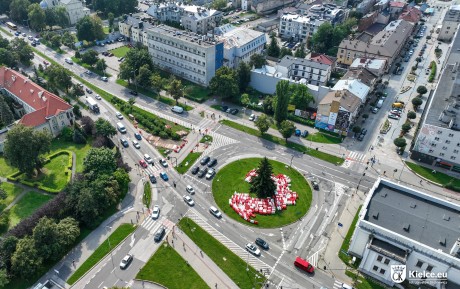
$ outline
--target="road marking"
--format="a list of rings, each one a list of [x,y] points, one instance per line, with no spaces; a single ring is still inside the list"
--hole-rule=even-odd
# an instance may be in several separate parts
[[[104,281],[100,283],[98,287],[99,289],[101,287],[104,282]]]

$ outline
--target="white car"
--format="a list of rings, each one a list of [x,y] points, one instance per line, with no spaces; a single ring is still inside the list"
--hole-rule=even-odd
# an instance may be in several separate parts
[[[245,245],[247,251],[248,251],[255,256],[260,256],[261,253],[257,246],[251,243],[247,243],[246,246]]]
[[[140,149],[140,145],[137,140],[132,140],[132,142],[133,146],[137,149]]]
[[[144,160],[149,164],[153,164],[154,162],[152,158],[147,154],[144,154]]]
[[[211,214],[212,214],[217,218],[221,218],[222,216],[221,212],[216,208],[213,206],[211,206],[209,210]]]
[[[156,219],[159,218],[160,213],[160,209],[158,205],[155,205],[153,208],[152,213],[151,215],[152,219]]]
[[[211,168],[209,169],[208,170],[208,171],[206,175],[206,179],[209,180],[214,176],[216,172],[215,171],[215,170]]]
[[[119,112],[118,111],[115,113],[117,118],[121,120],[122,118],[123,120],[123,115]]]
[[[133,260],[133,256],[131,254],[127,254],[121,261],[120,264],[120,268],[123,269],[127,268],[132,261]]]
[[[195,194],[194,188],[190,185],[187,185],[186,190],[187,192],[193,195],[194,194]]]
[[[254,121],[255,119],[255,114],[251,114],[249,118],[250,121]]]
[[[65,62],[69,64],[73,64],[73,61],[69,58],[65,58]]]
[[[184,195],[183,198],[186,203],[190,206],[194,206],[194,204],[195,204],[193,200],[190,196],[186,195]]]
[[[95,97],[97,100],[101,100],[102,99],[100,95],[96,94]]]
[[[164,159],[160,159],[160,161],[159,161],[162,166],[166,168],[167,166],[168,168],[168,164],[166,160]]]

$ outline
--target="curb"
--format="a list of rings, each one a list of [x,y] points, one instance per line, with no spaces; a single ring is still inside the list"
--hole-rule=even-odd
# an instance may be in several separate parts
[[[406,163],[406,161],[403,162],[405,167],[413,173],[422,179],[426,180],[425,181],[438,186],[444,188],[445,188],[445,186],[441,184],[434,182],[420,175],[410,168]]]
[[[132,279],[135,281],[144,283],[145,282],[156,285],[163,288],[167,289],[169,288],[164,286],[164,285],[157,283],[153,281],[138,279]]]
[[[135,225],[137,227],[132,233],[128,235],[116,246],[105,255],[95,264],[89,269],[78,279],[71,285],[66,282],[66,284],[70,285],[70,288],[73,288],[75,285],[76,284],[90,272],[99,264],[101,263],[104,258],[105,258],[110,254],[122,244],[124,243],[127,238],[137,231],[140,227],[141,226]],[[79,269],[77,267],[77,269],[75,271]],[[105,241],[104,239],[103,243]],[[98,248],[100,246],[99,244]],[[69,279],[71,277],[70,275]],[[108,237],[110,237],[109,235]],[[94,254],[94,251],[93,252]]]

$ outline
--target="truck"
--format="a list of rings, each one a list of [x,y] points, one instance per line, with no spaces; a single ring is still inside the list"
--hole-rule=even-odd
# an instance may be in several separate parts
[[[100,112],[97,102],[91,97],[87,97],[86,100],[86,104],[88,105],[89,109],[93,111],[94,113],[98,113]]]
[[[377,108],[381,108],[383,104],[384,100],[382,99],[381,99],[377,102],[376,106]]]

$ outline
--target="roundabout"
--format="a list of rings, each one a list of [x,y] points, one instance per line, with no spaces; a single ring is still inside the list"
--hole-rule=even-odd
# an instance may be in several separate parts
[[[312,200],[312,194],[311,187],[301,173],[283,163],[272,160],[268,160],[272,167],[274,176],[283,175],[290,179],[290,183],[289,190],[297,194],[295,204],[284,206],[284,209],[277,209],[271,214],[253,214],[251,218],[259,224],[254,224],[245,219],[236,212],[230,205],[230,200],[235,193],[239,194],[242,193],[248,194],[250,198],[257,199],[256,194],[250,193],[250,183],[245,180],[248,173],[254,169],[257,169],[262,158],[248,158],[235,161],[222,168],[213,179],[212,188],[213,196],[216,203],[221,211],[231,218],[241,223],[256,227],[265,228],[275,228],[284,226],[295,222],[304,216],[309,210]]]

